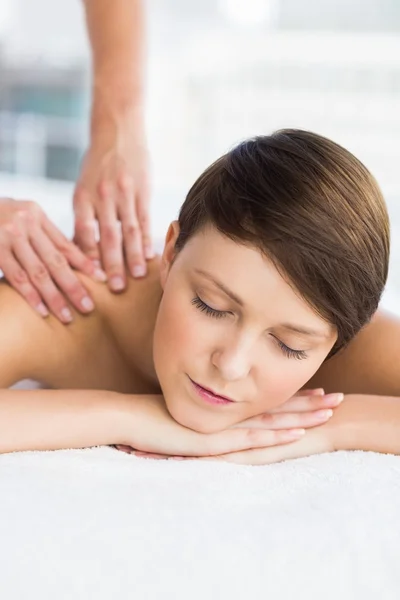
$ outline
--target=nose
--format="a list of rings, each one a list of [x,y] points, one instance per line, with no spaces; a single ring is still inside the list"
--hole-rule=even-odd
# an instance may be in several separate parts
[[[241,340],[234,341],[230,339],[227,340],[214,351],[211,358],[213,366],[217,368],[222,378],[227,381],[235,381],[243,379],[248,376],[251,370],[251,350],[249,341]]]

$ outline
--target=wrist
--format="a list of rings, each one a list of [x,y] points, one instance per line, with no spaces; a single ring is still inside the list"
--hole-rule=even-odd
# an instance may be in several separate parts
[[[358,394],[350,394],[345,396],[345,400],[335,411],[330,423],[333,433],[333,443],[336,450],[357,450],[387,453],[400,454],[400,398]]]
[[[91,145],[99,143],[101,147],[118,144],[120,146],[124,146],[124,140],[133,141],[144,146],[146,138],[144,128],[144,110],[142,105],[104,97],[93,102],[91,115],[90,132]]]

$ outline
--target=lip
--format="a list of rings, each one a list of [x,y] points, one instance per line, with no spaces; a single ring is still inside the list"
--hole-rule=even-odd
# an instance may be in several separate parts
[[[231,400],[227,397],[216,394],[209,389],[202,386],[198,384],[189,377],[189,379],[198,396],[199,396],[205,401],[210,404],[215,405],[227,405],[235,403],[235,401]]]

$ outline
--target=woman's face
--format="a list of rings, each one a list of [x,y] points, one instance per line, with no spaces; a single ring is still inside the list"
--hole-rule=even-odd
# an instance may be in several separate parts
[[[174,255],[174,244],[179,231],[177,221],[169,227],[161,265],[161,282],[163,293],[154,330],[153,353],[155,368],[168,410],[176,421],[189,428],[205,433],[218,431],[284,403],[304,385],[318,369],[336,340],[336,333],[331,326],[314,312],[306,302],[297,295],[268,259],[255,249],[236,243],[209,227],[193,236],[178,255]],[[214,403],[198,385],[234,401],[221,404]]]

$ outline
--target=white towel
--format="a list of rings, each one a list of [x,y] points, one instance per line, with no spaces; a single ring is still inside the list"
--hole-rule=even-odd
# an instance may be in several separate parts
[[[397,600],[400,596],[400,457],[359,452],[341,452],[310,457],[262,467],[243,466],[220,462],[160,461],[134,457],[107,447],[95,449],[15,453],[0,456],[0,598],[6,600],[109,600],[113,599],[154,600],[266,599],[281,600]]]

